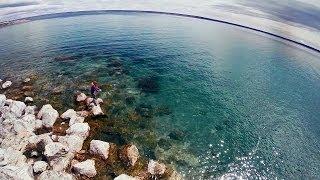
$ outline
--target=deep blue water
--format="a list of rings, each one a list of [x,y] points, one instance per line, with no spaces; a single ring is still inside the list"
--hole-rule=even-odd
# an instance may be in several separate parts
[[[137,99],[134,105],[123,105],[123,111],[132,111],[134,107],[142,104],[149,107],[161,107],[170,112],[153,116],[151,125],[134,134],[132,139],[143,153],[145,146],[141,138],[151,134],[158,140],[163,139],[171,144],[169,148],[156,146],[151,150],[156,158],[172,164],[188,179],[210,179],[220,177],[242,177],[246,179],[320,179],[320,149],[319,145],[320,125],[320,65],[319,54],[313,53],[271,37],[228,25],[183,17],[134,13],[97,15],[41,20],[0,29],[0,78],[19,80],[31,74],[38,74],[39,78],[37,84],[42,87],[39,96],[47,96],[49,90],[57,86],[64,86],[67,96],[71,97],[78,86],[84,86],[94,79],[102,83],[112,83],[124,96],[131,95]],[[126,72],[110,73],[110,62],[116,60],[123,64]],[[138,84],[145,77],[152,85],[152,92],[142,91]],[[169,136],[174,132],[183,133],[182,139],[175,139]],[[104,92],[102,98],[116,92]],[[70,57],[57,61],[57,57]]]

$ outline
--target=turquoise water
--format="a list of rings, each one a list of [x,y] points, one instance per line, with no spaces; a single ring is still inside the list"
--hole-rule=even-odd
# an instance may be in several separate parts
[[[182,17],[133,13],[96,15],[40,20],[0,29],[0,78],[17,81],[33,74],[38,76],[36,83],[39,99],[52,96],[51,90],[58,87],[65,91],[59,98],[63,100],[65,108],[70,108],[73,95],[76,90],[86,90],[91,80],[98,80],[101,84],[108,83],[114,87],[113,91],[104,90],[100,97],[113,99],[113,103],[109,110],[111,118],[117,119],[116,123],[126,122],[124,127],[134,127],[134,133],[124,134],[123,138],[136,143],[142,153],[151,158],[160,159],[174,166],[188,179],[209,179],[223,177],[235,177],[249,179],[320,179],[320,149],[319,145],[320,125],[320,66],[319,55],[263,35],[228,25],[201,20]],[[125,114],[134,111],[140,112],[147,123],[127,122]],[[147,144],[144,138],[152,136],[158,142]],[[126,102],[128,97],[134,98],[133,103]]]

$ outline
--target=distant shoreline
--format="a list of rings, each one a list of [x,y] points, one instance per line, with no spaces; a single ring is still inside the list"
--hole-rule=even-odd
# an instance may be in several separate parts
[[[155,11],[133,10],[95,10],[91,11],[86,11],[64,12],[51,14],[47,14],[35,16],[9,21],[4,22],[0,22],[0,28],[3,28],[9,26],[28,22],[33,21],[47,19],[58,18],[69,17],[87,15],[97,15],[101,14],[120,13],[141,13],[158,14],[169,15],[199,19],[210,21],[227,24],[230,25],[247,29],[257,32],[258,32],[290,42],[308,49],[314,51],[318,53],[320,53],[320,49],[311,46],[297,41],[286,37],[269,32],[252,27],[247,26],[222,20],[201,16],[186,14],[169,12]]]

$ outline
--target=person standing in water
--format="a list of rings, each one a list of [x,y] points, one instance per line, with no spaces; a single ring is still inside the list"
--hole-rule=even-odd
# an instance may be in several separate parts
[[[97,82],[95,81],[94,80],[91,84],[91,95],[93,99],[93,103],[96,105],[97,105],[96,102],[97,95],[101,90],[99,87]]]

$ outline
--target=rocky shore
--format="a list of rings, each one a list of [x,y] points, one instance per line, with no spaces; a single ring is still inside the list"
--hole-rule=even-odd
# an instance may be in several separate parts
[[[11,93],[0,93],[0,179],[37,179],[41,180],[62,179],[114,179],[118,180],[135,179],[166,179],[177,180],[183,178],[171,166],[160,162],[160,160],[150,159],[139,154],[139,150],[135,144],[131,143],[120,145],[96,139],[95,133],[99,128],[99,123],[99,117],[105,117],[104,107],[100,105],[105,103],[103,99],[97,99],[97,104],[92,103],[92,98],[87,97],[85,93],[78,92],[75,96],[75,100],[76,107],[59,113],[50,102],[37,107],[33,97],[24,92],[24,102],[14,99],[12,92],[20,93],[25,90],[16,90],[12,89]],[[0,80],[2,90],[9,88],[14,88],[11,81],[4,81]],[[22,83],[27,83],[32,79],[26,78]],[[27,89],[28,85],[23,87]]]

